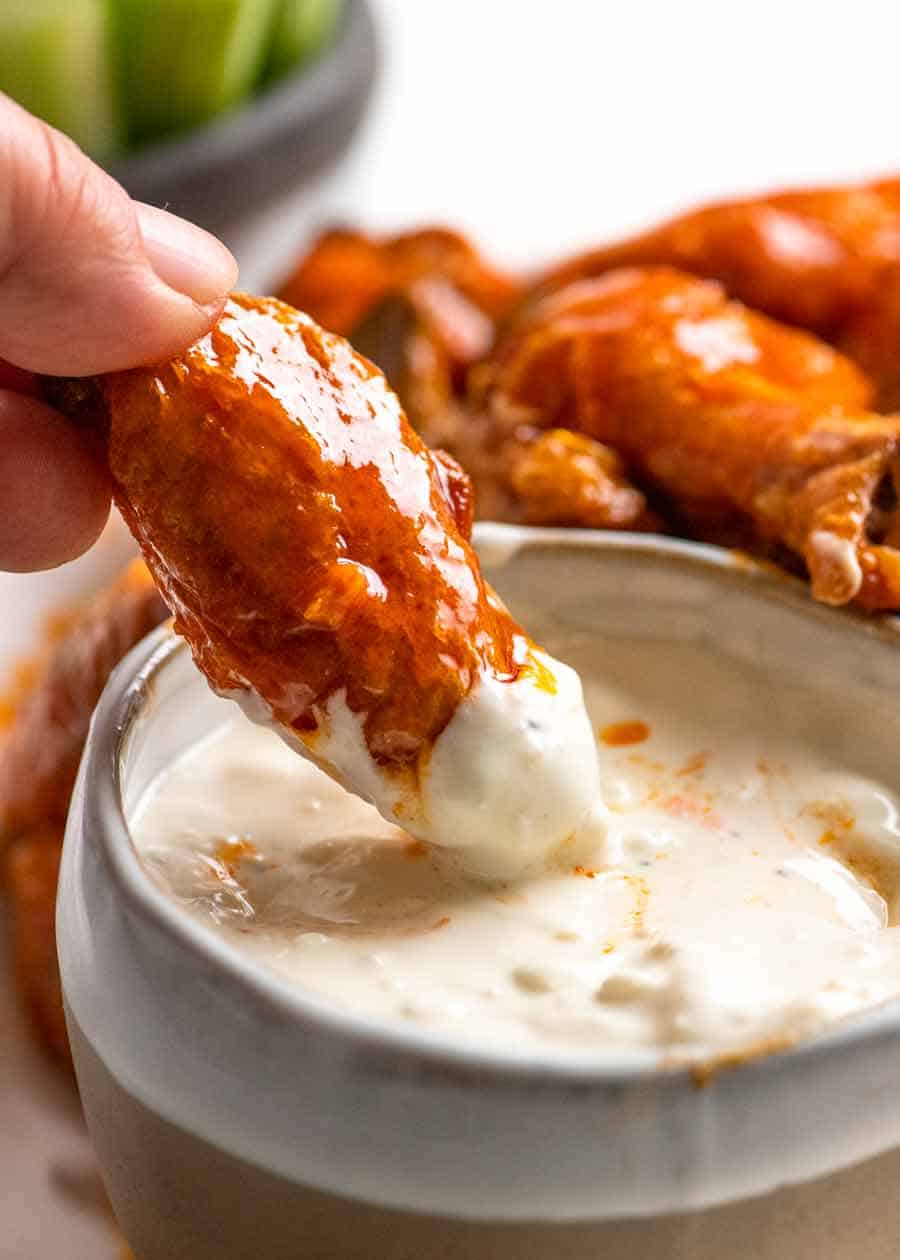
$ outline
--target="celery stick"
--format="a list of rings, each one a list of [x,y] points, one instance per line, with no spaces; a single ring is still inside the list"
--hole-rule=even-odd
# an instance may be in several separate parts
[[[121,90],[131,141],[139,144],[186,131],[239,103],[254,88],[264,59],[274,11],[274,0],[113,0],[119,55]]]
[[[342,0],[279,0],[266,73],[267,80],[277,78],[319,53],[335,34],[344,5]]]
[[[0,88],[24,107],[66,133],[94,157],[105,160],[120,148],[120,122],[114,97],[106,0],[0,0]]]

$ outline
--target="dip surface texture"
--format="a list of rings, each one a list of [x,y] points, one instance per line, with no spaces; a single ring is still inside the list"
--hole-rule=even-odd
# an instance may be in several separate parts
[[[754,1052],[795,1040],[900,992],[900,935],[893,925],[900,884],[900,829],[895,798],[886,786],[862,775],[849,750],[871,741],[871,718],[838,697],[745,664],[698,643],[639,641],[555,629],[537,625],[550,650],[579,670],[597,736],[606,823],[522,881],[477,880],[464,872],[450,853],[438,854],[393,826],[284,746],[275,735],[237,716],[176,763],[143,795],[130,824],[150,876],[192,917],[289,982],[355,1014],[517,1054],[618,1054],[629,1046],[690,1059],[723,1052]]]

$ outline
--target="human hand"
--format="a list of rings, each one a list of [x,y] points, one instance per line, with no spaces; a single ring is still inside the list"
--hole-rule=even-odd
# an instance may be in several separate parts
[[[167,212],[135,202],[67,138],[32,117],[0,93],[0,570],[27,571],[53,567],[84,552],[101,531],[109,511],[109,487],[104,473],[74,426],[40,399],[34,374],[78,376],[134,367],[170,357],[209,331],[237,277],[237,265],[226,247],[203,230]]]

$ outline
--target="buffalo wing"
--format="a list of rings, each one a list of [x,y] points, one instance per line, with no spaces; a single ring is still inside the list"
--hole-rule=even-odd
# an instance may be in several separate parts
[[[635,238],[569,259],[538,278],[538,294],[624,266],[661,264],[720,281],[730,295],[771,316],[814,332],[852,356],[877,384],[879,408],[889,410],[900,405],[900,179],[888,179],[864,185],[797,191],[709,206],[688,213]]]
[[[640,480],[667,495],[687,520],[724,522],[737,517],[762,543],[778,543],[800,556],[808,568],[815,597],[834,604],[854,601],[870,609],[900,606],[900,557],[896,504],[900,420],[865,411],[867,384],[848,361],[807,334],[778,324],[726,298],[721,286],[664,268],[622,270],[599,279],[577,282],[539,302],[509,332],[482,376],[486,403],[498,427],[513,430],[520,425],[569,428],[614,448]]]
[[[217,692],[238,698],[343,782],[369,796],[378,794],[332,760],[333,702],[340,700],[359,723],[376,775],[402,793],[417,793],[419,768],[458,705],[483,675],[510,681],[530,667],[531,644],[483,581],[468,535],[472,517],[468,480],[452,459],[429,451],[409,425],[381,373],[347,344],[281,302],[235,296],[212,332],[169,363],[87,381],[47,382],[48,394],[70,414],[84,418],[103,436],[116,500],[200,668]]]

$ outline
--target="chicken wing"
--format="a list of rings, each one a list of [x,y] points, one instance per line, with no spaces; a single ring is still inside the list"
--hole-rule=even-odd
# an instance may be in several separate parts
[[[534,525],[645,531],[666,529],[660,517],[648,507],[645,495],[627,479],[622,461],[614,451],[587,436],[563,429],[543,431],[524,424],[506,432],[485,409],[458,403],[432,415],[427,426],[429,441],[440,443],[464,467],[471,478],[477,515],[482,519]]]
[[[503,472],[522,521],[528,524],[610,529],[661,530],[661,521],[648,509],[645,496],[626,480],[622,460],[615,452],[591,438],[567,429],[551,429],[540,433],[526,431],[504,446],[502,461]]]
[[[541,792],[556,800],[570,792],[573,747],[544,759],[549,780],[539,787],[514,771],[525,744],[554,724],[549,709],[530,729],[523,717],[523,697],[553,708],[592,773],[597,761],[577,679],[534,646],[485,583],[467,536],[472,515],[467,479],[451,459],[431,453],[410,427],[380,372],[345,343],[281,302],[235,296],[210,334],[167,364],[83,382],[47,383],[48,393],[59,406],[103,429],[116,500],[200,668],[217,692],[234,697],[256,718],[273,724],[292,745],[425,841],[477,846],[498,820],[471,797],[483,789],[462,782],[467,753],[448,733],[465,700],[467,714],[490,702],[496,729],[509,728],[503,750],[511,781],[520,781],[503,805],[512,820],[547,814]],[[456,783],[457,807],[472,806],[468,834],[451,835],[453,809],[434,800],[437,782],[449,783],[439,751],[452,746],[462,777]],[[549,846],[563,838],[589,807],[581,786],[543,837]]]
[[[730,296],[776,318],[814,332],[852,356],[878,386],[878,408],[888,411],[900,405],[900,179],[888,179],[864,185],[791,192],[704,207],[677,218],[635,238],[569,259],[538,278],[535,296],[617,268],[638,265],[665,265],[722,282]]]
[[[613,447],[644,482],[670,496],[685,516],[741,517],[760,540],[781,543],[805,560],[816,598],[838,605],[853,600],[868,608],[900,607],[900,556],[896,504],[900,420],[865,412],[866,383],[850,364],[820,341],[728,301],[721,286],[665,268],[619,270],[599,279],[576,282],[537,303],[513,326],[486,368],[482,386],[488,408],[499,426],[567,427]]]
[[[279,296],[289,304],[309,313],[313,319],[336,333],[349,336],[365,315],[386,295],[407,292],[418,280],[443,281],[489,320],[498,320],[508,309],[519,291],[519,282],[489,265],[463,236],[453,230],[432,227],[380,239],[351,229],[336,229],[323,233],[299,262],[291,276],[283,283]]]
[[[350,230],[330,231],[319,238],[283,287],[283,296],[331,329],[346,334],[356,349],[380,366],[397,393],[411,422],[429,445],[446,449],[461,463],[473,481],[478,514],[483,518],[537,524],[644,530],[658,524],[641,493],[627,482],[616,453],[580,435],[523,433],[496,443],[490,422],[465,406],[466,372],[486,355],[494,342],[497,321],[509,312],[522,286],[489,266],[463,236],[445,229],[424,229],[380,240]]]
[[[519,291],[517,282],[488,265],[465,237],[446,229],[428,228],[380,239],[352,230],[332,230],[321,235],[283,286],[280,296],[334,332],[347,336],[357,350],[380,366],[399,396],[410,422],[427,438],[430,421],[445,409],[464,386],[466,369],[490,350],[495,337],[495,323],[510,306]]]

